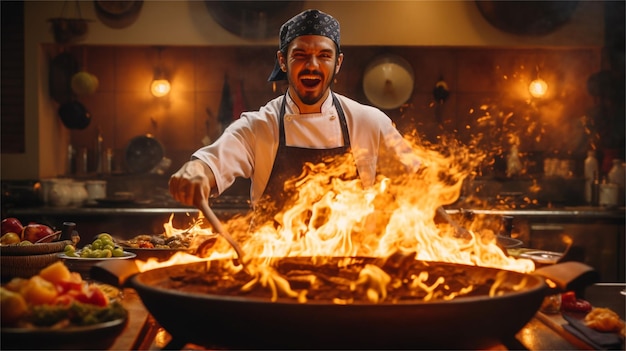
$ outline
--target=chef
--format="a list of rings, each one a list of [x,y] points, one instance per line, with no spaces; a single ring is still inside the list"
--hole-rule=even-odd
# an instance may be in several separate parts
[[[276,54],[276,65],[268,80],[272,81],[287,80],[289,84],[285,93],[269,102],[257,111],[245,112],[225,129],[224,133],[213,143],[194,152],[190,160],[171,176],[168,187],[174,199],[184,204],[196,206],[210,196],[217,196],[234,183],[237,177],[251,178],[250,198],[253,205],[258,207],[262,199],[271,199],[279,204],[285,201],[284,183],[289,177],[300,175],[306,162],[316,163],[330,156],[351,153],[359,176],[364,186],[372,186],[385,155],[393,155],[398,164],[408,172],[416,172],[421,164],[408,143],[394,127],[390,118],[377,108],[361,104],[331,90],[331,85],[340,70],[344,56],[340,49],[340,25],[336,19],[321,11],[310,9],[295,16],[282,25],[279,32],[279,49]]]

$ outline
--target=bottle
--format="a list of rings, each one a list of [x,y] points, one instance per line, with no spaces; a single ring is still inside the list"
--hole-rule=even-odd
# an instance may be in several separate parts
[[[607,178],[603,178],[602,182],[599,189],[598,202],[599,206],[608,208],[612,208],[617,206],[618,200],[618,186],[615,184],[607,182]]]
[[[613,159],[612,161],[613,165],[608,174],[608,178],[610,183],[616,184],[619,186],[624,187],[625,179],[625,167],[623,159]]]
[[[608,179],[609,183],[616,185],[617,189],[618,196],[618,200],[617,205],[624,205],[625,185],[626,177],[624,160],[620,159],[613,159],[612,162],[613,165],[608,174]]]
[[[80,149],[80,153],[77,159],[76,164],[76,174],[81,175],[83,175],[87,174],[88,168],[88,152],[87,148],[84,148],[84,147]]]
[[[598,206],[599,204],[599,199],[600,183],[599,179],[598,172],[595,172],[591,187],[591,205],[594,206]]]
[[[75,173],[74,172],[74,161],[76,152],[72,145],[70,144],[68,145],[67,153],[66,176],[70,176]]]
[[[584,167],[585,189],[585,200],[588,204],[592,204],[592,187],[595,175],[597,175],[599,168],[598,162],[595,156],[595,151],[588,151],[586,159],[584,161]]]
[[[96,174],[101,174],[102,172],[103,158],[103,139],[100,128],[99,126],[97,129],[97,134],[96,138],[94,155],[95,157],[95,168]]]

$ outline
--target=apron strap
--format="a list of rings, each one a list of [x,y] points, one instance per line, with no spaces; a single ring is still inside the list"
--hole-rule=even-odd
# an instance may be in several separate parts
[[[346,118],[342,107],[338,99],[335,94],[331,91],[333,102],[338,114],[341,129],[344,143],[344,147],[350,148],[350,141]],[[281,146],[286,146],[286,139],[284,127],[284,117],[286,109],[286,101],[288,92],[286,92],[282,102],[279,114],[279,144],[278,148],[281,149]]]

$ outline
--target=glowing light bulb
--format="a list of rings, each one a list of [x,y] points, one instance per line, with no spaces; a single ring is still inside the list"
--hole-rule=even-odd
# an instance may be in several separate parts
[[[536,98],[539,98],[545,96],[548,87],[547,83],[543,80],[539,78],[537,78],[530,83],[529,88],[530,95]]]
[[[171,88],[170,83],[167,79],[156,79],[152,81],[151,86],[151,93],[156,97],[162,97],[168,94],[169,93]]]

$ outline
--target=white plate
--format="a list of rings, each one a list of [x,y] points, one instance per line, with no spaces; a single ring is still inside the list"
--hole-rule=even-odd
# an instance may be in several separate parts
[[[57,256],[62,259],[76,261],[89,261],[94,262],[115,259],[128,259],[136,257],[136,254],[131,252],[124,251],[124,256],[119,257],[101,258],[90,258],[76,257],[68,256],[64,253],[61,253]],[[80,255],[81,251],[82,250],[78,250],[75,254]]]
[[[64,253],[60,253],[58,257],[63,260],[65,264],[68,268],[71,271],[80,273],[81,277],[86,280],[90,279],[90,271],[92,267],[98,263],[112,260],[116,260],[131,259],[136,257],[135,253],[124,251],[124,256],[119,257],[101,258],[92,258],[72,257],[68,256]],[[81,250],[75,251],[79,256]]]

